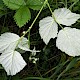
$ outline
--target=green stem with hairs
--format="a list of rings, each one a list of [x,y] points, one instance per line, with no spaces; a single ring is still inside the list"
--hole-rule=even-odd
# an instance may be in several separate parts
[[[31,29],[36,21],[40,14],[47,2],[47,0],[45,0],[43,5],[37,15],[33,22],[29,28],[21,37],[21,38],[25,36]]]
[[[45,0],[43,5],[38,13],[36,17],[27,31],[25,31],[25,32],[20,38],[18,41],[17,45],[15,46],[19,46],[18,45],[25,35],[29,32],[31,31],[29,30],[31,30],[33,26],[40,14],[47,2],[47,0]]]
[[[47,0],[47,6],[48,6],[53,18],[55,21],[55,23],[56,21],[63,30],[65,28],[61,27],[63,26],[58,23],[60,22],[57,22],[52,10]]]

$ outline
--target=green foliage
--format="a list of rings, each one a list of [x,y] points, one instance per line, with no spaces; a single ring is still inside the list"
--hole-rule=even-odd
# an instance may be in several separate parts
[[[68,65],[65,70],[67,71],[71,69],[73,67],[74,67],[77,62],[77,58],[73,58],[72,60]]]
[[[5,5],[4,5],[2,0],[0,0],[0,18],[4,15],[6,14],[6,10]]]
[[[2,71],[2,75],[0,72],[0,80],[7,80],[7,76],[6,76],[5,72]]]
[[[27,66],[19,73],[15,76],[11,77],[6,75],[1,65],[0,68],[0,80],[57,80],[59,76],[60,77],[59,80],[80,80],[80,60],[78,61],[76,60],[80,59],[80,56],[75,58],[72,58],[67,55],[56,48],[55,44],[55,40],[51,39],[48,45],[45,46],[45,45],[41,39],[41,38],[38,31],[39,21],[40,20],[46,16],[50,16],[51,14],[47,5],[45,9],[44,7],[40,15],[37,20],[33,26],[33,28],[31,29],[29,37],[30,37],[30,47],[32,50],[34,46],[35,46],[37,50],[41,50],[42,51],[35,56],[38,57],[39,57],[39,62],[38,60],[36,64],[31,63],[28,58],[29,58],[30,54],[30,52],[25,52],[25,54],[21,54],[27,63]],[[29,30],[28,29],[29,27],[33,21],[36,16],[38,12],[38,11],[35,10],[40,10],[41,6],[42,7],[44,0],[0,0],[0,34],[8,31],[9,32],[13,32],[20,35],[21,36],[23,31]],[[76,13],[80,14],[80,1],[78,0],[48,0],[51,8],[53,11],[57,8],[65,7],[70,8],[70,10]],[[75,27],[80,29],[80,20],[78,20],[75,24],[70,27]],[[14,15],[14,19],[13,21],[13,17]],[[61,29],[60,26],[59,29]],[[26,37],[28,35],[27,33]],[[6,19],[5,17],[6,15]],[[14,23],[16,22],[16,24]],[[14,21],[15,19],[15,22]]]
[[[75,2],[75,0],[70,0],[71,2]],[[78,0],[76,0],[76,1],[77,1]]]
[[[24,0],[3,0],[4,4],[9,8],[13,10],[19,9],[20,7],[26,5]]]
[[[27,0],[26,5],[30,8],[34,10],[39,10],[43,4],[44,2],[44,0]]]
[[[18,75],[16,75],[12,77],[12,80],[21,80]]]
[[[1,33],[4,33],[9,31],[9,28],[7,27],[3,27],[1,31]]]
[[[51,80],[51,79],[38,77],[30,77],[23,79],[24,80]]]
[[[3,4],[2,0],[0,0],[0,10],[3,10],[4,5]]]
[[[4,14],[5,16],[6,12],[2,10],[0,10],[0,19]]]
[[[23,6],[19,8],[19,11],[18,9],[14,16],[14,18],[16,22],[16,24],[20,27],[24,26],[25,23],[26,25],[26,21],[27,23],[29,19],[30,21],[31,15],[29,8],[25,6]]]
[[[31,18],[31,14],[29,8],[33,9],[34,10],[39,10],[43,4],[44,2],[44,0],[26,0],[28,1],[24,0],[3,0],[3,3],[9,8],[13,10],[16,10],[16,12],[14,16],[14,19],[16,23],[20,28],[26,24]],[[1,10],[2,8],[3,4],[2,6],[1,4]],[[1,13],[2,13],[2,12],[1,11]]]

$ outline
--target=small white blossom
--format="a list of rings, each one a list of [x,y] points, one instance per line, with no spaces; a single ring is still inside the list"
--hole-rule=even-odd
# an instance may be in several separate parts
[[[38,51],[35,50],[35,46],[33,50],[31,50],[31,54],[29,58],[29,60],[33,62],[34,63],[38,62],[36,61],[40,59],[35,57],[36,56],[36,52],[40,52],[40,51],[36,50]]]

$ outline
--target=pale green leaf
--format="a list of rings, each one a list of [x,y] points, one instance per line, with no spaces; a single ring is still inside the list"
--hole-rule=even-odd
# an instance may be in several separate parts
[[[16,46],[17,42],[18,41],[20,37],[17,35],[13,33],[5,32],[7,33],[1,34],[0,39],[0,53],[1,53],[8,50],[14,50]]]
[[[9,8],[13,10],[19,9],[20,7],[26,5],[25,1],[23,0],[3,0],[4,4]]]
[[[54,10],[53,14],[56,20],[59,24],[64,24],[62,25],[70,26],[76,22],[80,17],[80,15],[75,13],[72,13],[69,9],[65,8],[60,8],[55,10]]]
[[[26,51],[30,51],[27,38],[24,37],[20,42],[18,45],[19,48]]]
[[[31,14],[29,8],[25,6],[22,7],[15,13],[14,18],[16,22],[16,24],[20,27],[24,26],[26,23],[27,22],[30,20],[31,16]]]
[[[67,27],[59,31],[58,36],[56,41],[56,45],[60,50],[64,52],[70,56],[80,56],[80,37],[79,33],[80,35],[80,30],[75,28],[74,28]]]
[[[22,70],[26,65],[26,63],[19,52],[11,50],[12,51],[7,51],[1,54],[0,58],[0,62],[6,71],[7,73],[7,75],[14,75]]]
[[[56,22],[55,22],[53,18],[48,16],[49,17],[43,18],[44,19],[40,20],[39,25],[39,32],[41,37],[46,44],[48,44],[48,43],[52,37],[54,39],[56,37],[57,37],[58,30],[58,26]]]

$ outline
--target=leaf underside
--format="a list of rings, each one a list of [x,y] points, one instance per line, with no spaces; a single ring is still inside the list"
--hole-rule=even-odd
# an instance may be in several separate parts
[[[80,37],[79,33],[80,35],[80,30],[75,28],[65,27],[67,28],[63,28],[65,29],[59,31],[58,36],[56,41],[56,45],[58,48],[59,49],[64,52],[70,56],[79,56],[80,54]]]

